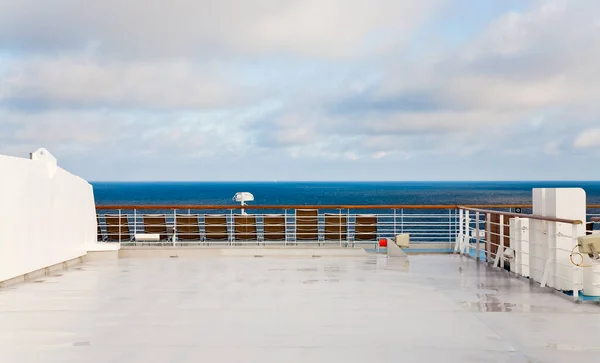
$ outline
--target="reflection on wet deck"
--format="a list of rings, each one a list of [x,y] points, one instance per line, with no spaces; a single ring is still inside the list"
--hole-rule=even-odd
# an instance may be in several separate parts
[[[406,260],[373,256],[366,257],[297,259],[293,258],[127,259],[91,262],[58,276],[46,277],[35,283],[14,286],[0,290],[0,350],[4,362],[197,362],[205,360],[216,362],[434,362],[498,362],[566,362],[580,359],[597,360],[600,355],[600,343],[596,337],[600,327],[600,306],[575,304],[545,290],[477,264],[474,260],[451,255],[415,255]]]

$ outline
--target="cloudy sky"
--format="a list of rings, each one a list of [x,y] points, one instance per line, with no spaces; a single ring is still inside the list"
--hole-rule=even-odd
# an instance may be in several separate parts
[[[91,2],[76,0],[0,0],[0,154],[23,156],[43,145],[57,157],[61,166],[89,180],[568,180],[600,179],[600,0],[418,0],[143,0],[108,0]]]

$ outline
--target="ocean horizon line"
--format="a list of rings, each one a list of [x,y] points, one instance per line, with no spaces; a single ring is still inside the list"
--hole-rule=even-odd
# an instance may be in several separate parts
[[[325,180],[313,180],[309,181],[299,180],[248,180],[234,181],[230,180],[222,181],[198,181],[176,180],[169,181],[161,180],[140,180],[124,181],[108,180],[106,181],[89,181],[89,183],[117,183],[121,184],[130,183],[134,184],[148,183],[157,184],[162,183],[166,184],[173,183],[192,183],[196,184],[207,183],[228,183],[232,184],[243,183],[404,183],[408,184],[413,183],[497,183],[600,183],[600,180],[416,180],[412,181],[392,180],[381,181],[375,180]]]

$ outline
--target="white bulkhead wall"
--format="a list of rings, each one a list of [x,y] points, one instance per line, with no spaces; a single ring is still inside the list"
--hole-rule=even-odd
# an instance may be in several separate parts
[[[95,205],[92,186],[85,180],[66,171],[59,167],[55,158],[46,149],[40,149],[30,154],[30,159],[12,157],[0,155],[0,281],[9,279],[85,255],[89,246],[96,243],[96,228]]]

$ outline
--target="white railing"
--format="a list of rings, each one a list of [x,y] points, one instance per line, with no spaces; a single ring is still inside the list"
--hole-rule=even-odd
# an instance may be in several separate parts
[[[583,288],[583,273],[582,269],[584,257],[577,253],[578,237],[586,233],[586,225],[581,221],[541,217],[537,216],[467,208],[460,208],[458,212],[458,233],[454,251],[484,261],[495,267],[506,269],[517,275],[527,278],[538,283],[543,287],[547,286],[562,291],[570,291],[576,299]],[[592,228],[593,224],[587,224],[587,229]]]
[[[98,216],[98,241],[138,244],[184,245],[241,244],[337,244],[343,246],[353,246],[357,244],[377,244],[381,238],[392,238],[400,234],[409,234],[412,243],[438,243],[450,250],[456,238],[458,223],[458,216],[455,209],[395,209],[362,210],[340,209],[331,212],[312,210],[311,215],[299,214],[302,210],[293,209],[269,210],[270,213],[252,214],[240,214],[239,210],[220,210],[207,213],[199,213],[192,210],[175,209],[168,212],[153,210],[101,210]]]

